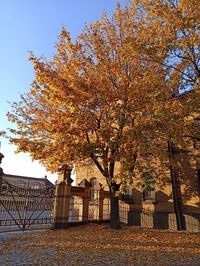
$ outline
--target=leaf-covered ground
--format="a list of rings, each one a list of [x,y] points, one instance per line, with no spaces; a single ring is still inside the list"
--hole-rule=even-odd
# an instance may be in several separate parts
[[[9,265],[38,265],[91,265],[171,265],[200,265],[200,234],[196,234],[148,229],[137,227],[128,227],[124,226],[121,230],[111,230],[107,224],[98,225],[96,224],[91,224],[74,227],[64,230],[37,232],[32,233],[28,232],[15,236],[6,238],[1,244],[0,253],[0,266]],[[3,238],[0,234],[0,240]]]

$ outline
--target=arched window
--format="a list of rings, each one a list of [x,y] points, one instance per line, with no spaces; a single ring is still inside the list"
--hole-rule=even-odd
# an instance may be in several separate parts
[[[94,187],[98,185],[98,181],[96,177],[92,177],[94,178],[91,178],[90,183],[92,188],[93,187]]]
[[[142,183],[142,193],[143,201],[155,201],[155,181],[151,173],[149,172],[144,172],[141,179]]]
[[[93,177],[90,181],[91,186],[90,191],[90,201],[95,202],[93,201],[97,200],[98,195],[97,191],[98,181],[96,177]]]

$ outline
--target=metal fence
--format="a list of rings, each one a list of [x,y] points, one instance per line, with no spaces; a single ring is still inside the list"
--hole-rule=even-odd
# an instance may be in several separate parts
[[[52,214],[54,195],[54,187],[42,189],[20,188],[10,184],[6,181],[1,178],[0,187],[0,232],[22,230],[50,228],[52,221]]]
[[[95,190],[95,197],[93,197],[94,192],[90,194],[93,195],[89,201],[88,210],[88,216],[86,217],[83,216],[83,200],[81,197],[73,196],[70,199],[69,219],[70,224],[71,223],[75,223],[85,221],[87,220],[92,222],[93,221],[106,221],[110,219],[110,199],[106,197],[103,201],[103,206],[100,206],[99,194],[99,190]],[[102,208],[103,215],[100,218],[100,208]]]
[[[129,208],[129,204],[126,203],[122,201],[119,201],[119,208],[120,218],[120,222],[123,223],[128,224],[128,216]]]

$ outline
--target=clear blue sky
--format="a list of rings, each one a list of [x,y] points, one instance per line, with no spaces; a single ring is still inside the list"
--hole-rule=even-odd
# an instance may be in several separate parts
[[[55,52],[55,45],[62,26],[66,26],[74,39],[83,29],[85,25],[99,18],[104,10],[111,15],[116,6],[116,0],[0,0],[0,130],[5,130],[10,126],[5,115],[9,110],[9,106],[8,101],[17,101],[20,94],[27,92],[34,77],[32,67],[28,59],[28,51],[33,51],[37,56],[44,55],[48,58]],[[49,173],[36,162],[33,163],[27,154],[14,154],[15,148],[13,145],[9,145],[5,139],[1,137],[1,151],[5,156],[2,163],[2,167],[5,173],[10,174],[15,174],[41,177],[46,174],[53,182],[55,179],[55,175],[53,176]],[[127,0],[118,1],[124,6]]]

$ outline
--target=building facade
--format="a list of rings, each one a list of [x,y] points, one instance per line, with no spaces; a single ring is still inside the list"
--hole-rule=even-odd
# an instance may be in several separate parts
[[[145,227],[177,230],[186,230],[192,232],[200,232],[200,166],[198,160],[191,155],[192,148],[190,151],[176,149],[178,148],[173,147],[173,162],[170,163],[170,158],[164,163],[157,157],[153,157],[149,158],[150,162],[149,167],[154,170],[152,176],[149,173],[143,170],[141,175],[141,169],[135,169],[135,180],[133,177],[133,183],[127,186],[127,194],[120,204],[126,207],[127,214],[125,215],[124,207],[120,210],[124,213],[120,215],[127,218],[122,220],[130,225],[142,226]],[[95,165],[90,164],[77,168],[77,184],[80,184],[83,179],[90,181],[96,178],[103,188],[109,190],[105,179],[101,174]],[[145,188],[142,180],[143,176],[142,175],[146,175],[146,184]],[[119,163],[116,167],[116,172],[120,166]],[[166,142],[166,153],[168,152]],[[142,165],[142,158],[140,158],[141,162],[140,165]],[[176,220],[180,218],[180,222]]]

